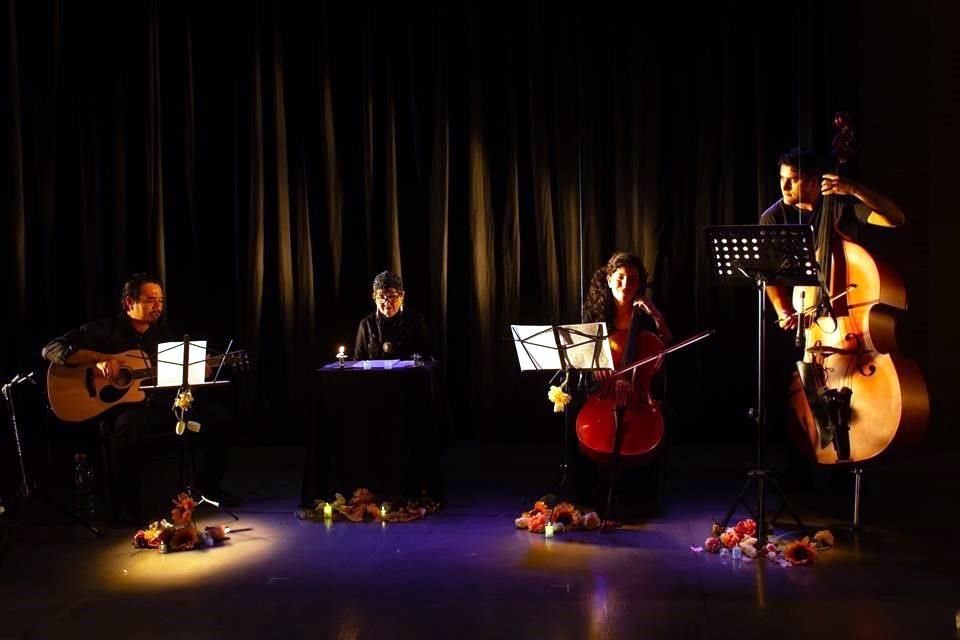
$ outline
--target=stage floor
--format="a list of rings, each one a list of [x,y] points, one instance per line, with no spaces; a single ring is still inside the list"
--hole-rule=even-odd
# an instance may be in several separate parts
[[[513,520],[549,487],[555,459],[540,448],[458,444],[447,452],[449,507],[423,520],[404,524],[320,524],[296,519],[303,451],[298,448],[249,448],[236,451],[226,484],[244,498],[237,522],[213,511],[199,511],[200,524],[229,523],[235,529],[225,546],[199,551],[163,554],[130,546],[131,530],[109,530],[101,541],[79,527],[48,518],[2,516],[8,540],[0,565],[0,638],[345,638],[737,638],[956,638],[960,632],[960,562],[957,551],[957,476],[946,454],[929,453],[904,465],[876,471],[865,478],[864,533],[854,538],[839,527],[847,501],[804,489],[795,496],[802,517],[817,528],[830,527],[838,537],[838,547],[821,555],[813,567],[783,568],[767,561],[745,562],[689,550],[704,543],[713,519],[721,516],[741,486],[750,451],[725,455],[710,447],[678,448],[671,453],[660,513],[611,533],[575,532],[549,539],[513,528]]]

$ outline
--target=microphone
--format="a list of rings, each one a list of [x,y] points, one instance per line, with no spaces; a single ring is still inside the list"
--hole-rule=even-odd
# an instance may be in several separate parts
[[[800,308],[797,314],[797,325],[795,339],[795,347],[801,347],[804,341],[803,336],[803,321],[805,317],[805,305],[804,301],[805,297],[805,291],[800,291]]]

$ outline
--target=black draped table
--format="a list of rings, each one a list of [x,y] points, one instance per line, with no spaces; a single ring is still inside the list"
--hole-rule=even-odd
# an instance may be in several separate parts
[[[424,362],[417,366],[411,361],[370,361],[370,369],[365,369],[362,362],[333,362],[317,370],[316,421],[307,427],[305,464],[301,498],[301,506],[312,506],[316,499],[331,500],[336,491],[348,498],[359,487],[368,488],[382,498],[398,497],[418,498],[424,493],[441,502],[444,498],[439,456],[445,436],[446,415],[439,368],[434,362]]]

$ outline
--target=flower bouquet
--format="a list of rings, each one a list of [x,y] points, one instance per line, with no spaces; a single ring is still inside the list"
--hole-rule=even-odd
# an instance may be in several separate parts
[[[523,512],[515,521],[516,528],[525,529],[532,533],[553,535],[573,530],[585,530],[608,529],[617,528],[617,524],[610,521],[602,521],[596,512],[583,513],[575,508],[574,504],[567,502],[561,502],[552,507],[544,500],[538,500],[530,511]]]
[[[812,537],[807,536],[799,540],[770,542],[758,549],[757,524],[752,518],[738,521],[735,526],[724,529],[718,522],[713,524],[710,537],[706,539],[702,547],[690,547],[695,552],[703,552],[724,554],[730,553],[736,557],[745,557],[752,560],[760,557],[764,557],[783,566],[793,566],[812,565],[819,552],[835,547],[835,538],[829,530],[821,530]]]
[[[419,519],[439,510],[439,504],[425,495],[418,500],[399,499],[383,502],[372,492],[365,488],[357,488],[348,502],[342,494],[336,493],[333,502],[316,499],[314,507],[301,509],[295,513],[299,519],[319,521],[336,520],[355,522],[370,521],[393,522],[406,522]]]
[[[156,548],[161,552],[189,550],[200,547],[210,547],[228,540],[229,528],[221,525],[211,526],[199,529],[193,519],[193,513],[197,505],[196,501],[187,493],[181,493],[172,501],[174,506],[171,511],[172,522],[165,519],[153,522],[145,529],[137,531],[133,538],[133,545],[137,548]]]

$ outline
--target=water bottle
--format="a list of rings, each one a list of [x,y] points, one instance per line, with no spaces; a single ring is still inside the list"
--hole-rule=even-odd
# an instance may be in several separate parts
[[[94,471],[87,458],[86,454],[78,452],[75,456],[74,482],[75,512],[78,518],[88,521],[92,520],[95,514]]]

